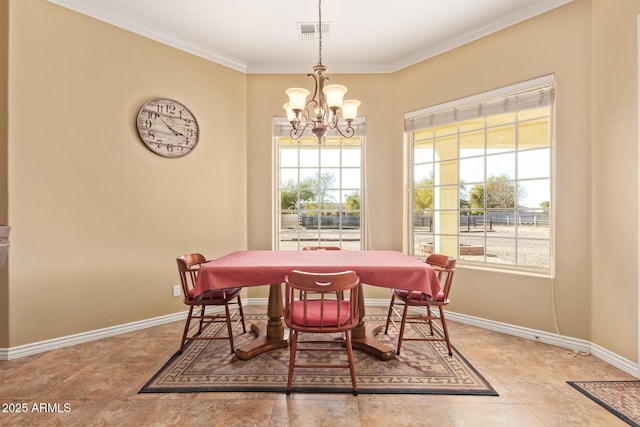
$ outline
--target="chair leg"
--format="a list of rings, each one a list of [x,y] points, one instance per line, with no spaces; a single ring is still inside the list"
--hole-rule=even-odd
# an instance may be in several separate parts
[[[230,312],[229,307],[227,303],[225,303],[224,306],[225,307],[226,323],[229,341],[232,355],[235,352],[233,340],[233,331],[231,321]]]
[[[354,361],[353,355],[351,335],[351,331],[345,331],[346,343],[346,347],[348,356],[348,360],[351,378],[352,384],[352,392],[354,396],[357,396],[357,386]]]
[[[190,328],[190,323],[191,323],[194,306],[190,306],[187,318],[185,323],[185,327],[183,333],[180,347],[179,351],[180,355],[183,351],[185,343],[187,339],[187,335]]]
[[[292,380],[295,363],[298,339],[298,332],[294,330],[290,330],[290,352],[288,373],[288,377],[286,389],[286,393],[288,396],[291,392],[292,384]]]
[[[392,296],[389,307],[388,314],[386,322],[385,331],[385,335],[387,335],[392,313],[393,308],[395,299],[395,294],[392,294]]]
[[[442,325],[446,343],[449,355],[450,356],[452,356],[452,350],[449,337],[448,331],[444,314],[443,306],[439,306],[440,318]]]
[[[407,303],[405,303],[401,322],[401,326],[399,334],[396,355],[400,355],[400,351],[406,324],[407,317],[408,311],[408,307],[409,307]]]
[[[240,295],[237,296],[238,310],[241,317],[241,322],[243,330],[243,334],[247,332],[246,327],[244,314],[241,300]]]
[[[197,334],[198,336],[202,333],[205,316],[205,312],[206,306],[203,305],[201,308],[200,312],[200,316],[199,329]]]

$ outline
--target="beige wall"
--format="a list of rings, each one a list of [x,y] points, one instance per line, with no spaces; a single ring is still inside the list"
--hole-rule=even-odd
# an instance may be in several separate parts
[[[7,224],[8,208],[7,156],[8,140],[8,66],[9,18],[9,3],[5,1],[0,3],[0,224]],[[0,267],[0,348],[4,348],[8,347],[9,337],[7,325],[8,325],[9,308],[8,279],[8,268],[6,263],[4,267]]]
[[[45,2],[10,0],[9,151],[9,220],[13,228],[9,268],[10,320],[0,320],[0,347],[12,346],[181,311],[180,299],[170,297],[170,286],[176,282],[174,259],[178,253],[201,250],[211,256],[246,247],[253,249],[271,248],[272,233],[272,117],[280,115],[286,87],[311,85],[304,75],[244,75]],[[363,101],[361,112],[367,119],[368,249],[403,249],[403,113],[545,75],[556,75],[555,230],[555,279],[460,268],[452,294],[452,311],[555,333],[554,312],[559,334],[591,341],[631,361],[637,361],[638,313],[637,56],[636,19],[640,6],[636,0],[619,7],[606,0],[576,0],[570,4],[393,74],[331,75],[332,81],[347,85],[351,95]],[[197,116],[203,133],[197,150],[181,160],[167,160],[152,154],[139,143],[132,121],[139,105],[151,96],[170,96],[187,104]],[[388,298],[383,289],[368,289],[367,298]],[[265,288],[251,288],[248,296],[265,297]],[[7,328],[11,336],[1,342]],[[28,318],[35,310],[38,320]]]
[[[396,110],[405,112],[550,74],[556,75],[556,134],[555,173],[556,191],[554,200],[556,249],[556,280],[513,274],[460,268],[452,292],[452,311],[555,333],[551,294],[555,292],[559,330],[561,334],[589,340],[590,297],[589,293],[590,273],[586,260],[590,259],[589,242],[590,217],[589,212],[590,153],[589,130],[585,124],[589,122],[590,54],[589,42],[590,10],[588,1],[578,1],[504,30],[397,73],[396,78]]]
[[[640,0],[615,2],[615,8],[608,0],[594,0],[592,14],[593,75],[591,128],[593,141],[592,198],[591,209],[593,213],[592,222],[593,243],[592,250],[593,276],[592,280],[591,341],[631,360],[638,361],[638,238],[638,42],[638,16],[640,12]]]
[[[9,105],[9,222],[12,227],[9,272],[9,319],[0,325],[0,330],[9,330],[9,347],[183,311],[181,298],[172,297],[171,286],[178,283],[175,256],[198,250],[211,257],[246,247],[246,75],[41,0],[10,0]],[[140,141],[134,126],[136,114],[143,102],[154,97],[169,97],[187,104],[200,124],[200,140],[194,151],[181,159],[167,159],[151,153]]]

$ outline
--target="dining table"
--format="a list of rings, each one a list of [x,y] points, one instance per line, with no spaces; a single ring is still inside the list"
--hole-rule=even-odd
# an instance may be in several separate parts
[[[207,291],[226,288],[270,285],[267,310],[268,321],[253,322],[250,329],[258,335],[255,339],[236,349],[236,357],[241,360],[248,360],[267,351],[289,346],[282,315],[283,302],[282,293],[282,285],[288,273],[295,270],[317,273],[327,273],[351,270],[358,274],[361,284],[386,288],[398,288],[421,292],[431,297],[437,295],[441,288],[436,273],[430,265],[414,257],[398,251],[380,250],[369,250],[357,251],[347,250],[333,251],[323,250],[315,251],[244,250],[233,252],[207,262],[201,265],[194,289],[196,295],[205,295]],[[375,336],[381,331],[382,325],[371,326],[365,323],[365,306],[362,290],[359,294],[360,323],[352,332],[353,348],[367,352],[381,360],[387,360],[395,358],[394,349],[377,340]]]

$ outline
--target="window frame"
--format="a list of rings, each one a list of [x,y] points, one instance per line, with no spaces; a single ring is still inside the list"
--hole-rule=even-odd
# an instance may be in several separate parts
[[[509,271],[552,278],[555,274],[554,202],[555,186],[555,108],[554,91],[555,75],[549,75],[543,77],[429,107],[405,114],[405,175],[407,194],[405,201],[405,250],[414,256],[422,258],[426,255],[416,250],[415,199],[415,189],[431,187],[434,195],[436,188],[447,187],[433,182],[424,186],[417,185],[414,176],[416,166],[420,166],[421,162],[416,163],[415,152],[415,135],[421,130],[436,129],[436,126],[450,124],[456,126],[453,135],[456,141],[455,163],[457,179],[451,186],[457,188],[457,194],[455,208],[439,210],[434,199],[431,209],[433,214],[447,212],[454,213],[457,218],[456,232],[437,233],[434,227],[426,236],[431,235],[436,239],[440,237],[447,237],[455,240],[456,254],[448,253],[459,259],[459,265],[490,270]],[[471,158],[482,159],[484,170],[481,184],[486,185],[490,176],[486,169],[487,159],[494,155],[487,151],[486,131],[489,127],[485,122],[482,128],[484,142],[482,154],[463,156],[461,152],[460,140],[463,133],[459,127],[466,119],[451,120],[444,117],[446,113],[455,118],[457,108],[464,108],[475,103],[481,103],[533,90],[539,88],[549,88],[548,146],[527,150],[518,148],[518,136],[514,140],[514,149],[510,151],[514,158],[515,173],[511,179],[514,183],[514,191],[518,191],[519,183],[529,181],[518,177],[518,157],[521,153],[548,150],[548,176],[540,177],[539,182],[548,178],[549,204],[547,211],[549,224],[548,237],[543,239],[520,236],[515,232],[519,229],[515,226],[513,239],[515,249],[528,241],[540,241],[548,245],[548,266],[535,266],[515,263],[518,261],[514,252],[514,263],[487,262],[487,254],[483,255],[483,260],[460,259],[460,243],[471,241],[470,235],[464,236],[461,230],[462,213],[471,209],[461,207],[461,188],[470,186],[461,180],[461,162]],[[487,244],[496,237],[487,237],[486,224],[477,239],[482,241],[486,253]],[[434,172],[437,163],[434,144],[431,167],[432,179],[439,176]],[[533,211],[537,208],[513,206],[514,211]],[[483,209],[484,214],[491,212],[485,201]],[[438,252],[438,241],[433,239],[434,250]],[[515,120],[512,124],[517,130],[519,121]],[[531,108],[517,108],[517,111],[525,111]],[[434,118],[443,120],[434,125]],[[436,139],[434,134],[432,140],[435,145]],[[493,113],[482,117],[493,117]],[[430,119],[431,125],[427,124]]]
[[[291,139],[289,131],[291,125],[286,119],[278,117],[273,119],[273,161],[272,207],[273,217],[272,249],[277,250],[298,250],[305,246],[338,246],[345,249],[365,250],[367,246],[366,238],[367,234],[366,207],[366,156],[366,138],[365,134],[366,122],[364,118],[358,118],[352,123],[355,133],[354,138],[344,138],[334,130],[329,130],[326,139],[339,140],[339,166],[323,166],[320,158],[317,165],[321,174],[324,169],[339,169],[338,185],[332,187],[332,191],[337,191],[343,196],[337,201],[338,208],[328,210],[340,212],[339,226],[336,230],[338,241],[323,241],[322,234],[322,225],[319,219],[317,239],[308,241],[300,240],[299,231],[297,248],[282,248],[281,241],[281,215],[282,211],[280,195],[281,187],[281,170],[289,168],[280,164],[280,139]],[[345,237],[343,222],[343,213],[352,212],[345,209],[344,200],[348,193],[355,190],[359,192],[360,199],[359,216],[359,231],[358,236],[359,248],[344,242],[352,241]],[[348,147],[355,137],[359,139],[359,166],[349,166],[343,164],[343,147]],[[350,170],[359,168],[359,188],[343,186],[342,178],[344,170]],[[310,146],[313,144],[317,145],[317,139],[308,129],[299,140],[305,140]],[[298,172],[298,182],[300,182],[300,169],[314,169],[314,167],[304,167],[299,162],[295,168]],[[299,206],[298,215],[308,211]],[[299,153],[300,142],[294,140],[291,144],[297,144]],[[320,217],[322,217],[322,210],[316,210]],[[320,151],[325,143],[318,147]]]

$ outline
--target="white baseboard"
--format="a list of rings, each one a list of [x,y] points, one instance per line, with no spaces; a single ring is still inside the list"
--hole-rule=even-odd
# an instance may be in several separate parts
[[[94,341],[164,324],[186,319],[186,311],[115,326],[47,340],[9,348],[0,348],[0,360],[11,360],[84,343]]]
[[[639,365],[588,341],[489,320],[452,312],[447,312],[447,319],[457,322],[493,331],[561,347],[585,354],[591,354],[609,364],[639,379],[640,373]],[[9,348],[0,348],[0,360],[11,360],[32,355],[101,339],[139,330],[177,321],[183,321],[186,317],[186,311],[172,314],[82,333]],[[388,307],[388,301],[381,299],[366,300],[366,306],[379,307]],[[244,299],[244,305],[267,305],[267,298]]]
[[[619,369],[636,378],[640,378],[640,366],[610,351],[588,341],[559,335],[557,334],[526,328],[452,312],[447,312],[447,319],[469,325],[531,340],[553,345],[572,350],[577,353],[584,354],[590,354]]]

